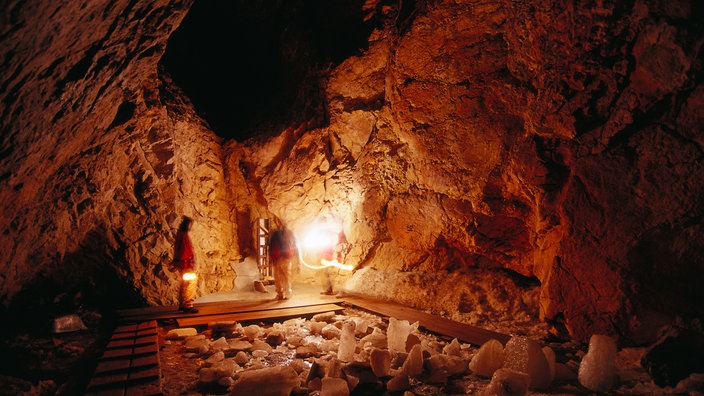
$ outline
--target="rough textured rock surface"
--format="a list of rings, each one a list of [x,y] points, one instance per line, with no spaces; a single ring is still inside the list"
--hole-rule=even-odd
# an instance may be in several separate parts
[[[158,75],[157,62],[168,37],[188,9],[187,4],[163,2],[119,3],[110,2],[72,3],[8,2],[3,5],[2,42],[3,66],[2,184],[3,216],[2,301],[31,303],[44,294],[82,290],[119,303],[134,302],[137,295],[150,304],[176,303],[177,274],[169,271],[174,235],[182,214],[195,218],[193,238],[201,268],[200,291],[231,287],[234,276],[227,260],[240,253],[232,234],[236,228],[228,196],[222,144],[179,95],[178,90]]]
[[[324,78],[327,125],[318,128],[304,122],[242,142],[218,138],[158,65],[169,37],[190,7],[191,1],[52,3],[8,0],[0,13],[1,101],[0,198],[3,202],[0,299],[6,307],[54,298],[60,292],[111,293],[157,305],[176,302],[176,275],[168,270],[175,228],[181,215],[195,217],[194,237],[201,271],[200,294],[230,289],[235,275],[229,265],[252,253],[252,222],[258,217],[278,218],[299,232],[323,215],[340,222],[352,247],[346,261],[358,268],[417,273],[432,293],[453,295],[441,277],[426,274],[446,271],[472,285],[474,274],[494,273],[498,284],[524,277],[511,291],[530,313],[566,329],[575,338],[586,341],[592,333],[614,334],[636,343],[652,340],[659,325],[676,316],[702,316],[704,257],[704,153],[704,89],[701,84],[702,9],[695,1],[636,1],[624,3],[553,1],[534,2],[418,1],[412,10],[372,0],[366,14],[380,23],[364,51],[333,67]],[[438,312],[469,312],[470,308],[451,298]],[[397,299],[430,310],[430,299]],[[404,285],[388,285],[380,275],[378,288],[396,287],[402,297]]]

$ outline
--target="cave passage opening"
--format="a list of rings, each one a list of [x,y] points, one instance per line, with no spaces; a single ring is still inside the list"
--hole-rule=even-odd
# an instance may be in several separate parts
[[[325,107],[324,83],[326,72],[349,57],[365,51],[375,22],[363,14],[364,0],[297,0],[275,1],[221,0],[194,1],[195,2],[169,40],[160,66],[190,99],[197,113],[206,120],[215,133],[224,138],[243,141],[255,136],[273,135],[289,126],[319,127],[328,122]]]

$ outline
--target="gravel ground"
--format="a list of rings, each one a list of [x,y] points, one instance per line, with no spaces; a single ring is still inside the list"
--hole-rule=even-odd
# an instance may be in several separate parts
[[[162,370],[164,378],[164,395],[182,395],[227,394],[227,386],[206,386],[198,381],[198,371],[207,365],[206,360],[211,354],[198,355],[186,352],[183,340],[165,341],[161,353]],[[639,363],[645,350],[641,348],[630,348],[620,350],[616,361],[619,378],[618,384],[607,394],[620,395],[645,394],[681,394],[682,389],[661,389],[654,385]],[[529,392],[533,395],[586,395],[595,393],[580,386],[576,379],[576,375],[580,359],[586,352],[586,346],[570,342],[559,342],[554,340],[548,344],[558,355],[558,362],[564,363],[569,372],[563,372],[552,386],[544,392]],[[489,378],[482,378],[468,372],[463,375],[453,376],[445,383],[441,385],[412,380],[410,390],[413,395],[440,395],[483,394],[490,382]],[[263,365],[269,367],[279,364],[291,364],[295,357],[291,354],[284,356],[278,353],[271,353],[262,361]],[[363,388],[353,391],[352,395],[400,395],[404,392],[387,392],[382,388]],[[451,341],[420,330],[417,334],[421,339],[442,346]],[[364,311],[349,308],[344,310],[343,314],[349,316],[375,316],[381,327],[385,326],[382,318]],[[470,358],[477,352],[478,346],[463,344],[463,353]],[[302,388],[293,391],[297,395],[318,395],[320,391]],[[333,353],[322,353],[304,360],[311,362],[315,359],[328,359],[337,354]],[[170,327],[166,326],[159,328],[163,336]],[[200,329],[199,334],[210,336],[208,330]],[[264,328],[272,325],[260,323]]]

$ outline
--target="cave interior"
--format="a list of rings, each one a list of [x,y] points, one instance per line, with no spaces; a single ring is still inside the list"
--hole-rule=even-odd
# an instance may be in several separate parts
[[[545,4],[420,0],[160,1],[149,4],[121,1],[90,4],[5,2],[0,27],[2,139],[0,149],[0,191],[3,201],[1,297],[3,322],[35,334],[45,333],[57,315],[92,309],[104,313],[127,307],[176,304],[179,278],[170,264],[176,228],[182,215],[194,217],[193,239],[199,263],[198,296],[231,290],[257,255],[257,225],[260,218],[292,229],[301,242],[312,226],[331,226],[345,237],[344,268],[336,268],[336,289],[393,301],[478,326],[493,326],[510,333],[537,331],[586,343],[594,333],[611,335],[623,346],[653,345],[667,326],[687,328],[701,340],[704,297],[704,92],[703,79],[704,7],[696,1],[637,0],[615,4],[549,1]],[[298,273],[301,282],[319,283],[317,270]]]

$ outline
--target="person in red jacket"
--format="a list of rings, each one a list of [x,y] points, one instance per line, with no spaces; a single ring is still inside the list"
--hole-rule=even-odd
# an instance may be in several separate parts
[[[196,288],[195,258],[192,244],[189,235],[193,220],[189,216],[184,216],[177,232],[175,240],[174,263],[179,272],[181,279],[180,283],[179,302],[179,310],[188,313],[197,313],[198,311],[193,305],[194,303]]]
[[[286,228],[284,227],[273,232],[271,236],[269,248],[269,253],[272,265],[276,294],[278,300],[288,299],[292,292],[290,278],[290,272],[291,262],[295,249],[295,240],[293,234]]]

